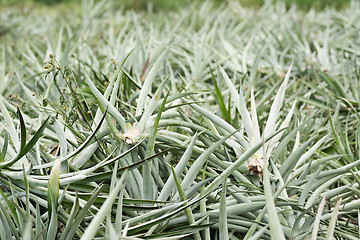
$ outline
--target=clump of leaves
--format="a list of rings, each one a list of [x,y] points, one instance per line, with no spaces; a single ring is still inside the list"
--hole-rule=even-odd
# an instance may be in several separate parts
[[[175,12],[164,20],[163,15],[117,10],[110,1],[82,1],[81,7],[58,18],[41,9],[26,14],[13,10],[0,16],[11,28],[11,35],[0,36],[5,41],[1,49],[0,74],[0,239],[109,239],[211,239],[215,235],[222,239],[333,239],[358,239],[359,135],[359,73],[357,56],[359,11],[358,3],[354,1],[349,8],[338,11],[327,9],[322,12],[287,10],[282,3],[267,3],[259,10],[249,10],[232,1],[214,9],[208,2]]]

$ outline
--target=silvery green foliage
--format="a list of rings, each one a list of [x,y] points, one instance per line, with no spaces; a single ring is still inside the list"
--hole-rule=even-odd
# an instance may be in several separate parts
[[[208,2],[164,14],[127,11],[116,7],[112,1],[85,0],[71,11],[62,5],[58,9],[48,8],[24,9],[25,13],[9,8],[0,10],[0,27],[6,22],[4,34],[0,33],[0,239],[94,239],[210,239],[216,235],[220,239],[358,239],[359,135],[359,31],[360,5],[355,0],[346,9],[302,12],[294,8],[286,9],[283,4],[267,2],[260,10],[248,9],[233,1],[215,8]],[[61,17],[53,16],[56,11]]]

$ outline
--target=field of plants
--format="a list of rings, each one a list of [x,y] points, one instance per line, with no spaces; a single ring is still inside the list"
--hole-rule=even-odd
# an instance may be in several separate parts
[[[109,1],[84,0],[78,5],[44,7],[29,5],[18,9],[9,7],[0,10],[0,239],[67,239],[220,239],[297,239],[360,239],[360,63],[360,1],[353,1],[345,8],[305,11],[268,1],[258,9],[246,8],[233,0],[215,7],[209,2],[193,4],[172,12],[152,12],[128,10]]]

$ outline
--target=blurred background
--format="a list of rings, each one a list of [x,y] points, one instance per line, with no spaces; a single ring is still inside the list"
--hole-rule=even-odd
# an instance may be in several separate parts
[[[127,9],[131,9],[139,11],[172,11],[181,8],[185,7],[189,4],[195,2],[201,3],[205,0],[183,0],[179,1],[173,0],[113,0],[115,5],[122,8]],[[285,2],[286,6],[289,8],[294,5],[303,10],[308,10],[312,8],[319,11],[325,8],[335,8],[339,9],[345,7],[349,4],[350,0],[273,0],[276,1],[280,1]],[[15,5],[18,7],[27,6],[33,4],[37,4],[56,5],[60,4],[64,5],[71,4],[76,4],[81,2],[81,0],[13,0],[0,0],[0,7],[10,7]],[[237,0],[244,6],[249,7],[258,8],[262,6],[266,0]],[[225,0],[207,0],[213,2],[214,7],[218,6],[225,2]]]

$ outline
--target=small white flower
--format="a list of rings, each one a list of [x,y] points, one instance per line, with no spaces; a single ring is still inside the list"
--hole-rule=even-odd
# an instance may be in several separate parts
[[[125,128],[125,133],[120,136],[124,141],[126,144],[131,145],[137,142],[141,136],[139,135],[141,135],[138,128],[137,128],[131,124],[130,123],[126,123]]]

